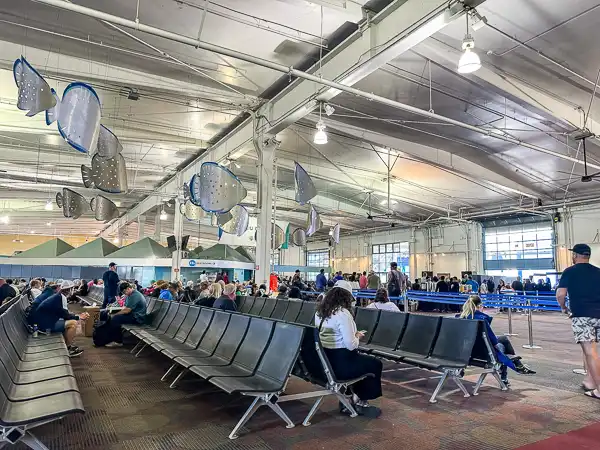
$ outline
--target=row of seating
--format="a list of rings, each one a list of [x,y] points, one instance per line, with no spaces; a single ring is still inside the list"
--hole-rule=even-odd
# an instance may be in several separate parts
[[[358,350],[384,359],[408,364],[431,370],[442,372],[442,376],[429,401],[434,404],[447,378],[451,378],[457,385],[466,397],[470,396],[461,380],[468,365],[484,368],[473,391],[473,395],[478,395],[478,391],[487,375],[491,373],[498,381],[502,390],[507,390],[499,375],[500,366],[486,332],[485,325],[482,321],[460,319],[456,318],[395,312],[366,308],[357,308],[355,318],[357,329],[366,331],[365,338]]]
[[[254,297],[250,296],[246,297],[239,297],[235,299],[238,304],[238,312],[268,318],[270,318],[309,325],[314,323],[314,319],[317,305],[315,302],[271,297]]]
[[[92,285],[88,291],[88,295],[84,296],[77,296],[82,302],[88,305],[93,306],[97,306],[102,305],[104,298],[104,287],[97,285]]]
[[[29,431],[34,427],[57,420],[69,414],[85,412],[83,406],[64,340],[62,335],[42,335],[35,337],[29,334],[26,324],[25,312],[29,302],[26,296],[22,296],[0,316],[0,403],[0,448],[6,443],[13,444],[21,442],[33,449],[48,449]]]
[[[253,402],[228,436],[232,439],[237,438],[240,429],[261,406],[268,406],[286,422],[288,428],[294,427],[293,423],[281,408],[280,403],[316,397],[315,403],[302,423],[307,426],[326,395],[334,395],[348,407],[354,418],[356,413],[344,395],[350,385],[365,377],[361,377],[354,380],[338,380],[333,373],[319,342],[318,331],[314,326],[236,312],[230,312],[149,298],[148,307],[151,323],[145,326],[127,325],[123,328],[140,340],[132,350],[138,356],[147,347],[154,349],[172,360],[173,364],[160,380],[165,381],[176,369],[182,369],[171,384],[173,389],[186,373],[193,373],[230,394],[237,393],[255,398]],[[291,395],[283,395],[288,379],[292,374],[325,389]],[[288,307],[282,314],[290,310],[300,312],[304,306],[293,300],[277,300]]]

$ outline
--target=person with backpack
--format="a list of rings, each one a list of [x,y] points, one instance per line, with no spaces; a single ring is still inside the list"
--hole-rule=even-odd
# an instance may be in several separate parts
[[[390,265],[390,271],[388,274],[388,283],[387,288],[389,297],[399,297],[402,292],[402,276],[397,269],[397,263],[393,261]]]
[[[109,348],[122,347],[123,334],[121,328],[125,324],[143,324],[145,320],[147,307],[145,297],[136,289],[135,285],[123,281],[120,286],[120,294],[126,296],[124,306],[118,312],[111,314],[106,310],[101,311],[100,320],[106,322],[104,326],[95,330],[94,343],[97,346],[101,346],[106,342],[105,346]],[[106,336],[97,336],[101,333]]]

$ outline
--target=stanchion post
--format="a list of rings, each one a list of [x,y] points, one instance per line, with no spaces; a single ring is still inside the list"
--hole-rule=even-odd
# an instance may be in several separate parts
[[[508,333],[503,334],[506,336],[518,336],[518,334],[514,333],[513,332],[512,313],[512,307],[513,305],[509,303],[507,308],[508,320]]]
[[[534,346],[533,335],[532,314],[531,301],[527,299],[528,315],[528,333],[529,343],[524,345],[523,344],[523,348],[530,349],[540,349],[543,347],[535,345]]]
[[[403,298],[404,306],[404,312],[406,313],[410,312],[408,311],[409,305],[408,297],[407,295],[407,291],[405,291],[404,294],[404,300]]]

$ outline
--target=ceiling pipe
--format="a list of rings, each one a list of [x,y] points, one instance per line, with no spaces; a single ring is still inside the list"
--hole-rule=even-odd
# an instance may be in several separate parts
[[[366,92],[332,81],[280,64],[213,44],[208,43],[134,21],[61,0],[29,0],[34,2],[48,5],[112,23],[184,44],[254,64],[306,80],[374,101],[403,111],[441,121],[487,136],[550,155],[579,164],[584,164],[581,160],[532,144],[527,143],[515,138],[499,135],[489,130],[484,129],[402,103],[377,95]],[[591,167],[600,169],[600,165],[587,164]]]

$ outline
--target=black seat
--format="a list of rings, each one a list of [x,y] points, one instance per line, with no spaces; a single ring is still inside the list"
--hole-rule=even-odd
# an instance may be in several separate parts
[[[264,351],[270,341],[274,326],[274,322],[270,320],[254,317],[252,317],[250,323],[247,333],[231,364],[225,367],[213,366],[193,366],[190,370],[205,379],[209,379],[214,376],[224,377],[229,376],[248,376],[254,373]]]
[[[428,356],[436,339],[441,317],[410,314],[407,322],[406,329],[398,346],[396,351],[390,351],[378,350],[374,353],[387,358],[396,359],[403,359],[407,357],[420,358],[424,358]]]
[[[177,315],[179,309],[182,304],[177,302],[172,302],[164,318],[156,330],[150,329],[141,329],[137,331],[137,337],[143,340],[151,340],[152,336],[165,334],[165,333]]]
[[[365,335],[363,341],[367,345],[370,341],[371,337],[377,326],[377,324],[381,310],[377,309],[365,308],[360,307],[357,308],[355,320],[357,329],[359,331],[365,331]]]
[[[224,311],[220,311],[216,310],[211,323],[196,349],[183,351],[179,351],[175,357],[177,363],[179,358],[186,356],[197,357],[202,357],[211,356],[214,352],[228,326],[229,321],[232,314]]]
[[[248,314],[258,316],[263,308],[264,307],[266,298],[261,297],[257,297],[254,302],[251,309],[248,312]]]
[[[315,315],[317,304],[316,302],[304,301],[302,305],[302,308],[299,313],[295,321],[296,322],[301,324],[310,325],[314,324]]]
[[[23,354],[23,349],[24,343],[16,339],[12,340],[6,332],[3,324],[0,324],[0,341],[4,350],[9,356],[15,366],[21,371],[29,371],[62,365],[66,365],[70,366],[70,360],[68,356],[58,355],[53,355],[53,351],[40,353],[43,356],[35,357],[39,354],[29,355]],[[5,315],[0,316],[0,322],[3,322]]]
[[[135,336],[140,332],[144,330],[150,330],[157,329],[167,314],[172,302],[158,299],[155,304],[155,309],[151,314],[147,315],[146,320],[147,325],[135,324],[127,324],[122,326],[122,329],[128,331]]]
[[[185,354],[191,350],[197,348],[209,328],[212,321],[215,310],[208,308],[201,308],[200,313],[196,322],[184,342],[179,342],[174,340],[169,342],[165,342],[165,347],[160,351],[166,356],[173,359],[179,354]]]
[[[297,322],[297,318],[302,308],[303,301],[299,300],[288,300],[288,305],[284,315],[281,319],[287,322]]]
[[[381,350],[386,351],[395,350],[398,343],[405,328],[409,315],[408,313],[395,312],[382,310],[380,314],[377,326],[369,344],[362,345],[358,348],[362,351],[374,351]]]
[[[261,317],[268,318],[270,317],[274,310],[278,301],[276,298],[270,297],[265,299],[265,303],[262,310],[261,310],[259,314]]]
[[[198,319],[201,310],[202,309],[191,305],[184,321],[179,328],[175,336],[171,338],[166,336],[156,340],[152,344],[153,348],[159,351],[172,344],[182,344],[186,341]]]
[[[280,299],[279,301],[278,299],[275,308],[270,316],[271,318],[281,320],[284,318],[285,314],[290,303],[290,301]]]
[[[244,305],[249,298],[248,296],[236,296],[236,310],[241,312],[242,309]]]
[[[144,339],[144,341],[149,343],[151,347],[157,350],[164,348],[163,343],[172,341],[185,321],[191,307],[187,304],[181,304],[173,320],[162,336],[158,331],[154,332],[147,332],[152,336]]]
[[[255,301],[255,297],[246,297],[246,301],[241,305],[238,311],[245,314],[249,313]]]

